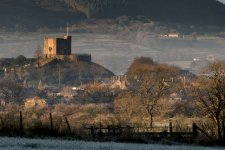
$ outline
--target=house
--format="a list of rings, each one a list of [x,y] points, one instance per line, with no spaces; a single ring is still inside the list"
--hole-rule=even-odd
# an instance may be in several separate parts
[[[129,81],[128,83],[127,76],[123,75],[124,76],[113,76],[111,79],[111,88],[118,88],[124,90],[128,89]]]
[[[34,96],[36,97],[29,98],[24,101],[24,105],[25,109],[34,108],[38,108],[36,107],[40,108],[43,108],[47,106],[47,102],[43,99],[39,98],[41,97]]]
[[[171,34],[167,34],[161,35],[161,37],[168,38],[179,38],[181,36],[177,33],[169,33]]]
[[[76,96],[78,94],[76,90],[72,89],[74,88],[72,87],[67,86],[65,87],[60,91],[62,92],[60,92],[63,97],[71,97],[69,98]]]
[[[2,109],[5,108],[6,104],[6,101],[1,99],[0,102],[0,111],[4,110]]]

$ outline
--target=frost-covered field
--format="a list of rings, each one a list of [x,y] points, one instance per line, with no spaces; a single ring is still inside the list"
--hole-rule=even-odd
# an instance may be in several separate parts
[[[192,146],[168,146],[164,145],[142,144],[133,144],[113,143],[112,142],[106,143],[92,142],[72,141],[63,140],[49,139],[35,139],[15,138],[0,138],[0,149],[3,150],[12,150],[37,149],[52,150],[50,149],[59,150],[65,150],[69,149],[74,150],[165,150],[215,150],[220,149],[222,150],[223,148],[204,147]]]

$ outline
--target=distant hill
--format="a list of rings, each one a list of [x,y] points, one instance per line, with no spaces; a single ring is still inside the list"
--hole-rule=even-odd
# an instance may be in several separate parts
[[[130,17],[143,16],[155,21],[171,24],[198,25],[210,26],[212,25],[225,26],[225,5],[215,0],[0,0],[0,31],[8,30],[15,31],[24,31],[37,30],[41,31],[47,28],[52,29],[63,27],[68,23],[73,24],[84,21],[88,18],[105,19],[112,19],[121,16],[132,16]]]
[[[174,23],[204,25],[225,25],[225,18],[224,20],[225,13],[225,5],[220,2],[216,0],[64,0],[68,6],[73,7],[73,8],[86,14],[87,17],[102,18],[114,18],[120,16],[126,15],[131,16],[145,16],[155,21],[158,21],[166,23]]]
[[[0,30],[2,31],[6,30],[19,31],[36,30],[46,28],[54,28],[65,27],[67,23],[75,23],[86,18],[83,14],[75,11],[71,11],[71,9],[68,9],[64,2],[61,2],[57,0],[1,0],[0,3]]]

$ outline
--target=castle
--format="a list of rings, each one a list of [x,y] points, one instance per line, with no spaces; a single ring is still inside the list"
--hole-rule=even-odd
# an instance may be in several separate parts
[[[50,58],[55,57],[61,55],[71,55],[71,41],[72,37],[67,35],[65,36],[63,37],[65,38],[53,38],[45,37],[44,42],[44,54],[45,58]]]
[[[70,59],[76,59],[78,61],[82,61],[91,62],[92,60],[91,55],[89,54],[72,54],[72,37],[68,35],[68,25],[67,27],[67,33],[63,38],[47,37],[44,38],[44,57],[47,58],[63,58],[65,56],[69,56]]]

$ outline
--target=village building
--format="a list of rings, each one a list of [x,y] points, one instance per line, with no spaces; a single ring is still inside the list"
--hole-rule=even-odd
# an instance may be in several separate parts
[[[35,97],[29,98],[24,101],[24,105],[25,109],[34,108],[43,108],[47,106],[47,102],[43,99],[40,98],[36,96]]]
[[[161,37],[166,38],[178,38],[182,36],[178,33],[168,33],[170,34],[165,34],[161,35]]]
[[[0,99],[0,112],[3,112],[1,111],[5,108],[6,104],[6,101],[2,99]]]
[[[72,89],[74,88],[72,87],[67,86],[65,87],[61,90],[61,95],[64,97],[70,97],[71,98],[77,95],[78,94],[76,90]]]
[[[128,87],[129,83],[127,79],[127,76],[113,76],[111,79],[111,88],[118,88],[124,90],[128,89]]]
[[[40,80],[37,87],[38,90],[44,90],[45,88],[45,87],[42,82],[42,80]]]

